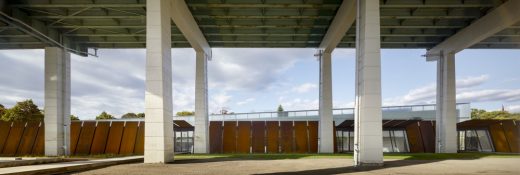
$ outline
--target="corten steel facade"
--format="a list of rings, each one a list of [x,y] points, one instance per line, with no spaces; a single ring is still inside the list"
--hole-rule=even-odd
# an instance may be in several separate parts
[[[190,47],[196,51],[195,120],[194,144],[196,153],[207,153],[211,151],[207,91],[207,63],[212,57],[211,48],[218,47],[286,48],[316,48],[319,60],[320,88],[318,137],[320,141],[317,152],[328,153],[338,149],[334,145],[332,91],[331,61],[334,48],[356,48],[356,67],[354,127],[354,165],[383,165],[382,149],[384,145],[381,103],[381,48],[420,48],[427,49],[425,56],[428,61],[437,61],[437,105],[434,150],[439,153],[457,153],[457,132],[455,88],[455,55],[466,48],[496,48],[519,49],[520,1],[470,0],[461,1],[445,0],[426,0],[420,1],[398,0],[331,0],[295,1],[291,0],[261,1],[239,0],[226,2],[210,0],[137,0],[99,0],[95,1],[63,0],[46,1],[38,0],[12,0],[0,2],[0,49],[45,49],[45,154],[51,156],[68,154],[73,143],[71,134],[77,132],[70,127],[70,53],[86,56],[96,54],[87,52],[89,48],[146,48],[146,82],[145,103],[146,123],[144,151],[145,163],[163,163],[173,161],[174,143],[174,132],[172,126],[171,48]],[[246,152],[244,131],[256,127],[248,123],[238,124],[235,131],[229,121],[224,121],[223,131],[235,132],[235,141],[225,134],[221,136],[224,144],[236,144],[235,149],[227,148],[223,151]],[[303,125],[280,124],[280,138],[295,138],[287,131],[296,125],[299,133]],[[295,145],[304,145],[300,139],[291,146],[284,139],[281,150],[292,150]],[[115,124],[114,133],[122,133],[120,124]],[[110,152],[115,152],[116,148],[107,147]]]
[[[318,153],[318,121],[210,121],[210,153]],[[91,155],[102,154],[125,155],[142,155],[144,150],[144,121],[73,121],[71,126],[70,149],[72,155]],[[520,121],[510,120],[468,120],[457,124],[459,143],[459,152],[487,152],[520,153]],[[392,120],[383,122],[383,152],[390,152],[431,153],[435,152],[435,121],[403,120]],[[43,135],[45,127],[39,122],[8,122],[0,121],[0,156],[35,156],[44,154],[44,144]],[[193,153],[193,126],[183,120],[174,120],[175,134],[175,151],[179,153]],[[353,145],[353,120],[346,120],[335,127],[335,153],[352,153]]]

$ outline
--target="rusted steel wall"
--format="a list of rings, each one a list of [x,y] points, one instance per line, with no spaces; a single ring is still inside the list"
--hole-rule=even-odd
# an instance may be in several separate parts
[[[239,153],[250,153],[251,149],[250,150],[251,142],[251,121],[240,121],[238,122],[237,139],[237,145],[236,152]]]
[[[210,153],[221,153],[223,150],[222,144],[223,134],[223,130],[222,125],[223,125],[222,121],[211,121],[209,125],[209,133],[210,149]]]
[[[69,149],[71,154],[75,154],[75,150],[77,146],[77,141],[78,143],[80,133],[82,128],[82,123],[84,122],[72,122],[70,128],[70,144]]]
[[[316,153],[318,149],[318,121],[258,121],[225,121],[222,128],[222,121],[212,121],[210,124],[210,149],[211,153]]]
[[[105,154],[143,154],[144,148],[144,122],[134,121],[116,121],[112,122],[108,121],[74,121],[71,123],[70,144],[69,150],[72,155]],[[10,122],[0,121],[0,156],[44,155],[44,125],[40,122]]]
[[[502,123],[502,127],[504,132],[507,139],[507,143],[509,144],[510,151],[514,153],[519,153],[520,151],[520,134],[518,131],[518,125],[516,125],[515,121],[503,121]]]
[[[406,127],[406,131],[409,147],[411,153],[421,153],[425,152],[423,144],[424,144],[419,126],[419,123],[421,122],[414,122],[416,123],[412,123],[407,126]]]
[[[293,122],[291,121],[281,121],[280,123],[281,139],[279,143],[280,143],[281,151],[279,152],[286,153],[292,153],[293,151],[294,136],[293,133],[294,133],[293,126]]]
[[[133,122],[131,123],[127,122],[124,128],[123,134],[121,140],[121,145],[119,149],[119,154],[125,155],[134,154],[135,142],[136,144],[136,138],[138,130],[138,124],[137,122]]]
[[[39,128],[40,122],[28,122],[25,127],[25,129],[22,136],[17,150],[16,155],[30,155],[32,152],[32,148],[35,142]]]
[[[112,122],[109,132],[107,143],[105,149],[105,154],[119,154],[119,150],[123,132],[125,126],[125,122]]]
[[[91,145],[90,154],[101,154],[105,153],[106,142],[107,140],[110,128],[110,122],[98,122],[97,124],[96,131],[95,129],[93,140]]]
[[[489,130],[491,137],[493,141],[494,147],[496,152],[511,152],[510,147],[509,149],[509,144],[507,143],[507,139],[500,123],[497,123],[489,126]]]
[[[267,121],[266,124],[267,124],[266,129],[267,137],[266,141],[267,153],[278,153],[280,149],[279,147],[280,137],[279,126],[279,122],[277,121]]]
[[[434,153],[435,151],[435,125],[434,121],[417,121],[419,122],[414,122],[407,125],[405,128],[407,136],[409,148],[411,153]]]
[[[294,137],[295,135],[294,142],[294,152],[297,153],[305,153],[309,152],[308,137],[307,126],[307,122],[305,121],[295,121],[294,124]]]
[[[252,140],[251,138],[252,144],[252,152],[255,153],[265,153],[266,149],[265,151],[266,144],[265,143],[266,138],[265,133],[266,135],[265,121],[253,121],[252,124]]]
[[[78,140],[77,145],[73,154],[80,155],[85,155],[90,154],[90,151],[96,128],[96,122],[92,121],[85,121],[87,122],[83,122],[83,126],[82,126],[80,135]]]
[[[318,149],[318,121],[237,121],[211,121],[210,126],[210,153],[316,153]],[[73,121],[71,125],[71,137],[70,152],[74,155],[103,154],[143,154],[144,148],[144,122],[134,121]],[[0,121],[0,156],[44,155],[44,130],[43,123],[37,122],[8,122]],[[464,125],[463,129],[478,129],[487,128],[489,132],[496,152],[520,152],[520,121],[504,120],[503,121],[477,122],[474,127],[470,124]],[[433,121],[420,121],[411,123],[406,128],[410,152],[435,152],[435,126]]]
[[[237,140],[236,136],[237,128],[237,122],[235,121],[226,121],[224,122],[223,133],[223,137],[222,141],[223,145],[223,153],[235,153],[236,151],[236,144]]]
[[[317,153],[318,151],[318,128],[319,122],[317,121],[309,121],[308,123],[309,141],[309,152],[312,153]]]
[[[423,141],[424,152],[430,153],[434,153],[435,151],[435,130],[434,125],[432,121],[422,121],[420,122],[419,123],[419,127],[421,135],[421,137]]]
[[[25,122],[13,122],[11,126],[7,139],[3,147],[2,154],[2,155],[7,156],[15,156],[17,151],[18,146],[21,140],[21,138],[25,129]]]
[[[144,153],[144,140],[145,126],[144,122],[140,122],[138,125],[138,130],[136,138],[136,140],[134,148],[134,154],[141,155],[145,154]]]

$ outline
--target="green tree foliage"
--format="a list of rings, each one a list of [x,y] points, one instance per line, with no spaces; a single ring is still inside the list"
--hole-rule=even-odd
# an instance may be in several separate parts
[[[80,120],[77,116],[73,115],[70,115],[70,117],[71,121],[78,120]]]
[[[137,116],[139,118],[145,118],[145,114],[143,113],[138,113]]]
[[[43,114],[33,102],[32,100],[24,100],[26,101],[19,102],[13,107],[10,109],[5,110],[4,114],[1,117],[2,120],[7,121],[42,121],[44,116]]]
[[[284,109],[281,104],[278,106],[277,112],[278,111],[279,112],[283,112],[284,110]]]
[[[127,113],[123,115],[120,117],[126,119],[133,118],[138,118],[138,115],[134,113]]]
[[[192,116],[196,113],[193,111],[180,111],[176,113],[176,116]]]
[[[490,112],[480,109],[472,109],[471,114],[471,118],[474,119],[497,119],[501,120],[506,119],[511,119],[520,120],[520,114],[518,113],[510,113],[507,111],[488,111]]]
[[[5,107],[1,104],[0,105],[0,119],[6,111]]]
[[[109,114],[104,111],[100,114],[101,115],[96,116],[96,120],[104,120],[111,119],[115,119],[115,117],[113,117],[113,116]]]

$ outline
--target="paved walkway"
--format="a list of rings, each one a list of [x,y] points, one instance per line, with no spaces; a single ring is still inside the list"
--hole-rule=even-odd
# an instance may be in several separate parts
[[[288,174],[328,175],[337,174],[435,174],[508,174],[516,175],[520,174],[520,158],[484,158],[468,160],[386,160],[384,166],[379,168],[363,169],[357,169],[352,166],[352,159],[323,158],[311,159],[256,160],[250,160],[224,159],[220,158],[218,159],[192,160],[179,160],[172,164],[144,164],[140,163],[120,165],[78,173],[83,175],[118,174],[220,174],[224,175],[247,174],[263,174],[267,175]]]
[[[19,166],[14,167],[0,168],[0,174],[15,174],[19,175],[24,174],[52,174],[65,173],[69,172],[91,170],[97,168],[126,163],[142,162],[143,158],[142,156],[134,156],[130,157],[112,158],[104,159],[100,159],[80,161],[76,161],[55,163],[37,165]]]
[[[61,159],[63,158],[49,157],[31,157],[25,158],[27,157],[22,158],[10,157],[1,157],[0,160],[0,168],[11,167],[19,166],[32,165],[50,163],[54,163],[66,161],[67,160]]]

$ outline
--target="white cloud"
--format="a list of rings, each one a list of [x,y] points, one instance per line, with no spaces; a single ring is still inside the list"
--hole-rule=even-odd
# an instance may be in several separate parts
[[[475,87],[480,85],[484,83],[489,80],[489,75],[480,75],[482,76],[473,77],[469,77],[461,79],[456,81],[457,87],[459,89]]]
[[[509,105],[511,106],[506,106],[505,109],[510,112],[513,113],[520,113],[520,105]]]
[[[286,110],[299,110],[314,109],[318,109],[319,107],[319,100],[317,99],[308,99],[295,98],[285,101],[281,101],[279,102],[283,107]]]
[[[257,100],[254,98],[248,98],[242,101],[238,102],[237,101],[237,105],[242,106],[240,105],[244,105],[255,101]]]
[[[292,91],[298,93],[304,93],[308,92],[317,88],[317,85],[313,83],[305,83],[303,84],[302,84],[298,86],[292,88]]]
[[[513,102],[520,101],[520,89],[487,89],[485,90],[476,90],[464,92],[457,94],[457,100],[461,102],[481,102],[498,101]]]
[[[520,89],[474,89],[476,88],[489,80],[489,75],[480,75],[482,76],[470,77],[464,78],[456,81],[457,87],[457,102],[481,102],[500,101],[511,102],[520,101]],[[398,105],[421,104],[431,104],[435,103],[436,91],[436,87],[434,83],[414,89],[410,90],[408,93],[402,96],[390,98],[383,99],[383,105],[387,106]]]
[[[279,78],[282,73],[293,66],[299,60],[305,58],[314,53],[309,49],[272,49],[268,50],[262,49],[214,49],[213,56],[214,56],[213,61],[208,63],[209,77],[209,84],[210,88],[217,88],[221,90],[231,91],[235,90],[246,91],[261,91],[265,90],[279,82]]]

